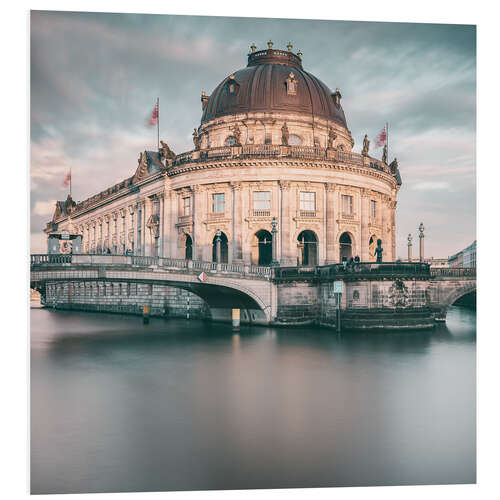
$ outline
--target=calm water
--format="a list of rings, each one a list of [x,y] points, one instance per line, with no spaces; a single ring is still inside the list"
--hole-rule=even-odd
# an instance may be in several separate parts
[[[458,307],[450,309],[446,324],[430,332],[355,333],[338,335],[329,330],[244,327],[234,336],[229,325],[157,319],[144,326],[140,317],[31,309],[31,493],[63,493],[129,491],[459,483],[475,483],[475,313]]]

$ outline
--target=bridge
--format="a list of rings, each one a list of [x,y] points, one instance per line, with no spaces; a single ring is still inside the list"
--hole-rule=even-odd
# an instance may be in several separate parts
[[[161,285],[189,291],[202,299],[207,304],[212,319],[229,321],[231,308],[242,309],[242,322],[261,324],[283,324],[292,325],[320,323],[331,326],[335,324],[336,298],[332,292],[333,281],[341,281],[345,284],[340,307],[347,320],[343,326],[360,328],[366,325],[400,328],[428,328],[445,319],[448,308],[462,297],[476,292],[476,268],[431,269],[426,263],[357,263],[353,265],[334,264],[322,266],[274,267],[207,262],[144,256],[77,254],[36,254],[31,256],[30,286],[46,297],[48,285],[72,286],[76,283],[94,284],[101,283],[133,283],[147,285]],[[97,286],[93,292],[86,290],[84,296],[62,296],[58,302],[97,302],[103,305],[124,301],[114,293],[102,298]],[[371,322],[361,319],[371,317]]]

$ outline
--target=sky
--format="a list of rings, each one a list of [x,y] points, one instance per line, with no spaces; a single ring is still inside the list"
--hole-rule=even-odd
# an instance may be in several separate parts
[[[355,143],[353,150],[360,153],[365,132],[371,140],[370,154],[381,157],[381,150],[374,149],[375,139],[385,123],[389,122],[389,160],[397,157],[403,183],[398,195],[397,220],[397,257],[406,257],[408,232],[414,237],[414,257],[418,252],[418,225],[425,223],[425,256],[447,257],[469,245],[476,237],[476,29],[470,25],[423,24],[155,15],[49,12],[31,11],[31,140],[30,163],[31,193],[31,252],[46,253],[45,224],[52,218],[55,202],[68,196],[62,182],[71,166],[73,198],[78,202],[134,174],[140,151],[156,148],[156,129],[145,126],[157,96],[160,100],[160,137],[177,153],[192,149],[192,130],[199,125],[201,117],[200,90],[210,94],[221,80],[246,65],[246,56],[252,43],[262,50],[270,38],[278,49],[291,42],[295,51],[301,50],[304,69],[321,79],[330,89],[341,88],[344,112]]]

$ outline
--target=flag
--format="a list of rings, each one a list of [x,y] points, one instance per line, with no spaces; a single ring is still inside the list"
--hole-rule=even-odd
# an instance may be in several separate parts
[[[71,169],[67,174],[62,185],[62,187],[66,187],[70,185],[71,183]]]
[[[159,105],[158,100],[157,102],[150,118],[149,123],[150,126],[157,125],[158,121],[159,111]]]
[[[387,138],[387,133],[386,126],[384,126],[384,127],[378,136],[376,142],[376,147],[380,147],[386,144]]]

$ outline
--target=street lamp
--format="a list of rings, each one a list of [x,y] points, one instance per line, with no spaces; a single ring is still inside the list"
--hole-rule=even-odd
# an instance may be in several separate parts
[[[271,266],[279,266],[279,263],[277,259],[277,231],[278,233],[277,226],[277,221],[276,217],[273,217],[271,224],[272,228],[271,235],[272,233],[272,259]]]
[[[425,238],[424,232],[424,228],[425,230],[423,223],[421,222],[418,229],[419,230],[420,248],[420,262],[424,262],[424,236]]]

